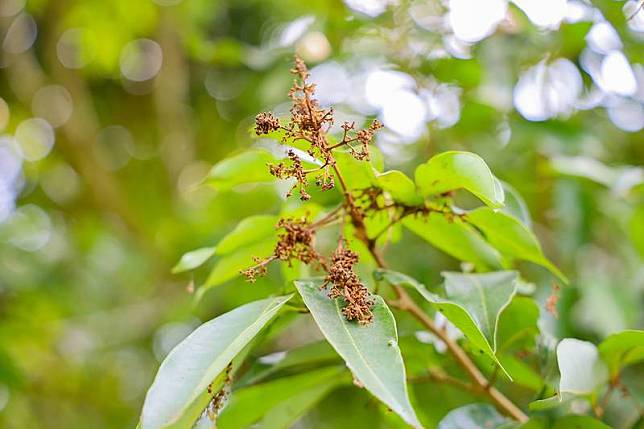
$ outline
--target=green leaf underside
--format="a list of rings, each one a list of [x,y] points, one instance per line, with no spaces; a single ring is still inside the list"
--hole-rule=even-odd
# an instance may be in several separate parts
[[[207,393],[207,387],[213,380],[221,382],[225,376],[226,367],[275,315],[282,305],[290,299],[292,295],[270,298],[246,304],[201,325],[171,351],[162,363],[145,399],[141,417],[141,429],[173,428],[179,429],[192,427],[212,396]]]
[[[478,270],[495,269],[502,269],[501,257],[497,250],[490,246],[476,230],[470,225],[457,218],[452,221],[447,220],[441,213],[431,213],[424,217],[410,216],[403,219],[402,224],[409,230],[427,241],[436,248],[461,261],[472,263]]]
[[[472,211],[467,214],[467,222],[471,223],[481,230],[486,237],[487,241],[494,247],[505,257],[509,259],[520,259],[532,262],[542,266],[550,271],[565,283],[569,282],[562,272],[544,256],[539,242],[531,231],[517,219],[503,212],[498,212],[486,207],[482,207]]]
[[[457,151],[450,151],[436,155],[416,169],[415,176],[415,181],[420,194],[425,197],[440,194],[459,189],[465,189],[479,198],[488,206],[497,208],[503,206],[504,198],[502,186],[494,176],[483,159],[474,153]]]
[[[276,158],[268,151],[256,149],[246,151],[225,159],[219,162],[213,166],[206,180],[207,183],[221,190],[226,190],[241,184],[265,182],[270,182],[276,179],[270,173],[267,167],[268,163],[275,162]]]
[[[390,283],[414,288],[429,302],[463,333],[466,338],[477,348],[503,370],[508,378],[512,379],[495,354],[494,341],[499,315],[509,303],[515,293],[516,283],[516,272],[506,271],[477,274],[443,273],[447,295],[445,299],[429,291],[425,286],[414,279],[403,274],[387,270],[379,270],[376,275]],[[476,300],[482,301],[477,304]]]
[[[626,330],[621,332],[611,335],[602,342],[599,346],[599,352],[602,359],[606,364],[610,373],[611,378],[616,378],[623,367],[644,361],[644,331],[640,330]]]
[[[411,206],[417,205],[422,203],[422,199],[418,194],[416,190],[416,186],[414,182],[402,172],[395,170],[391,170],[377,175],[373,184],[388,192],[395,201]]]
[[[276,412],[270,415],[276,408],[293,401],[295,397],[305,393],[317,393],[319,398],[320,392],[328,392],[334,387],[342,383],[351,384],[351,378],[344,367],[330,367],[278,379],[268,382],[251,386],[237,390],[232,393],[230,401],[224,409],[218,419],[218,429],[235,429],[249,426],[261,419],[271,421],[274,427],[284,427],[283,423],[293,419],[299,417],[302,410],[294,406],[283,408],[280,412]]]
[[[256,243],[267,237],[274,235],[276,230],[276,225],[278,221],[278,217],[273,215],[257,215],[248,217],[239,222],[233,230],[221,239],[217,246],[216,254],[221,255],[228,254],[242,247]]]
[[[539,307],[533,299],[527,297],[515,296],[507,307],[503,311],[500,316],[496,334],[497,338],[497,352],[502,353],[506,353],[516,351],[528,351],[533,349],[536,345],[536,338],[539,333],[538,321],[540,313]]]
[[[172,268],[172,273],[174,274],[194,269],[200,266],[213,256],[215,254],[216,248],[214,247],[205,247],[193,250],[186,253],[181,257],[179,262]]]
[[[308,279],[294,282],[297,288],[318,326],[326,338],[345,361],[352,373],[366,388],[386,405],[403,418],[407,423],[416,428],[422,427],[410,403],[407,391],[405,369],[398,343],[395,319],[381,297],[375,296],[375,304],[373,308],[374,320],[365,327],[353,322],[348,322],[341,312],[339,300],[330,300],[326,291],[321,289],[322,279]]]
[[[438,429],[496,429],[511,422],[507,418],[503,417],[492,405],[475,403],[476,404],[469,404],[451,411],[442,419],[438,426]]]

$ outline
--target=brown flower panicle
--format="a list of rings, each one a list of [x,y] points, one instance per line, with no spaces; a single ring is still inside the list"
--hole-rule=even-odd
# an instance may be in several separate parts
[[[332,284],[329,294],[330,299],[343,298],[345,303],[342,313],[348,321],[357,320],[359,324],[364,325],[369,324],[373,319],[373,314],[371,310],[374,304],[373,300],[368,289],[360,280],[353,267],[358,261],[358,256],[355,252],[344,248],[341,240],[331,259],[331,264],[324,282],[323,287]]]
[[[323,257],[317,253],[314,247],[315,231],[305,216],[299,219],[280,219],[275,228],[284,230],[278,237],[278,241],[272,255],[266,258],[253,258],[256,265],[240,272],[250,283],[254,283],[258,277],[264,276],[267,271],[267,265],[274,260],[279,260],[288,263],[290,267],[295,259],[306,264],[317,264],[320,268],[325,268],[326,264]]]
[[[270,173],[281,179],[294,177],[297,183],[286,196],[290,196],[295,188],[299,187],[301,199],[306,200],[310,198],[305,189],[307,183],[305,176],[310,173],[320,171],[316,178],[315,183],[324,191],[334,188],[335,184],[333,173],[336,163],[332,150],[342,146],[347,145],[352,156],[359,160],[370,160],[369,146],[372,142],[374,133],[383,126],[376,119],[368,128],[356,131],[355,124],[346,122],[341,126],[344,131],[343,139],[338,143],[331,145],[328,140],[327,135],[334,122],[333,108],[321,108],[318,101],[315,97],[315,84],[309,83],[309,71],[302,59],[296,56],[294,66],[291,71],[296,77],[289,93],[292,104],[289,121],[285,126],[281,125],[279,120],[270,112],[261,113],[255,117],[255,131],[257,135],[263,135],[282,128],[285,132],[281,142],[286,143],[290,141],[304,140],[310,144],[306,152],[311,156],[320,160],[323,164],[318,168],[304,171],[301,167],[301,160],[291,151],[287,152],[291,164],[281,163],[277,165],[269,165]],[[361,146],[360,150],[356,150],[351,146],[351,142],[358,142]]]

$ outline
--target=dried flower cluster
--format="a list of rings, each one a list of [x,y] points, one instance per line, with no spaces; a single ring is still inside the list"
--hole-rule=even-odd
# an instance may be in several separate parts
[[[371,310],[374,304],[368,289],[360,280],[353,267],[358,261],[358,256],[355,252],[344,248],[341,240],[331,259],[331,265],[328,270],[324,285],[332,284],[329,295],[333,299],[342,297],[345,302],[345,306],[342,311],[347,320],[357,320],[359,324],[364,325],[370,323],[373,319],[373,314]]]
[[[297,76],[288,94],[293,104],[290,110],[290,120],[285,126],[281,125],[279,120],[270,112],[263,112],[256,116],[255,131],[257,135],[263,135],[283,128],[285,132],[282,142],[303,140],[311,144],[307,150],[309,155],[320,160],[322,165],[311,170],[303,170],[301,159],[292,151],[288,152],[290,167],[283,163],[269,166],[271,174],[281,179],[296,178],[296,183],[287,196],[292,194],[292,190],[299,187],[301,199],[306,200],[310,198],[305,189],[307,183],[306,175],[310,173],[317,173],[315,183],[324,191],[334,188],[335,184],[333,173],[336,163],[332,153],[333,149],[346,145],[353,156],[359,160],[366,160],[370,159],[369,146],[373,142],[374,133],[382,127],[379,121],[374,120],[368,128],[356,131],[354,123],[345,122],[342,126],[344,133],[342,140],[338,143],[333,145],[329,143],[327,134],[334,121],[332,108],[327,109],[321,108],[318,101],[315,97],[315,84],[308,83],[309,72],[305,64],[300,58],[296,56],[294,68],[290,72]],[[358,151],[350,144],[354,142],[361,144]]]
[[[266,268],[269,263],[275,260],[286,262],[291,266],[293,261],[297,260],[307,264],[317,264],[324,268],[325,264],[324,258],[315,251],[314,246],[315,231],[305,217],[298,219],[281,219],[275,227],[284,231],[278,237],[278,241],[272,255],[264,259],[258,258],[253,258],[256,265],[240,272],[253,284],[258,276],[262,276],[266,274]]]

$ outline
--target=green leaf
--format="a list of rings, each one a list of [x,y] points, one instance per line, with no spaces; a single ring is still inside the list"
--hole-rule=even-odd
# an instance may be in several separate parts
[[[516,290],[517,273],[513,271],[499,271],[495,272],[476,274],[468,274],[448,272],[443,273],[446,296],[450,301],[456,303],[466,309],[495,351],[497,342],[496,333],[501,312],[508,306]]]
[[[276,225],[278,221],[278,217],[273,215],[254,215],[246,218],[239,222],[233,230],[221,239],[217,246],[216,254],[221,255],[227,254],[242,247],[256,243],[267,237],[275,235],[276,231]]]
[[[570,415],[557,419],[554,425],[553,429],[611,429],[611,427],[591,417],[587,416]]]
[[[213,256],[216,250],[216,247],[204,247],[202,248],[196,249],[186,253],[182,256],[180,260],[172,269],[172,273],[174,274],[194,269],[200,266]]]
[[[392,284],[415,288],[420,294],[459,329],[470,342],[495,363],[511,378],[498,359],[495,352],[495,336],[499,315],[509,303],[515,293],[517,273],[512,271],[503,271],[478,274],[443,273],[445,281],[446,298],[442,298],[426,289],[424,285],[412,278],[403,274],[387,270],[380,270],[375,273],[376,279],[382,279]]]
[[[436,195],[459,189],[465,189],[479,198],[487,205],[498,208],[504,206],[504,196],[502,187],[483,159],[474,153],[458,151],[450,151],[436,155],[416,169],[415,176],[416,184],[421,195],[426,196]]]
[[[532,350],[536,345],[536,338],[539,333],[538,321],[540,312],[539,307],[533,299],[527,297],[515,296],[510,303],[500,315],[499,322],[497,329],[497,340],[498,346],[497,351],[505,353]]]
[[[439,422],[438,429],[495,429],[512,422],[501,415],[493,406],[488,404],[477,403],[475,404],[469,404],[451,411]]]
[[[419,205],[423,202],[422,198],[417,194],[416,187],[413,181],[402,172],[396,170],[392,170],[377,175],[373,184],[388,192],[394,200],[400,203],[411,206]]]
[[[540,265],[548,269],[565,283],[569,283],[564,274],[543,255],[540,245],[533,233],[519,221],[513,217],[502,212],[496,212],[489,208],[485,207],[481,207],[468,213],[466,217],[466,221],[472,224],[482,231],[491,245],[493,246],[509,259],[523,259]]]
[[[375,304],[372,310],[374,315],[373,321],[365,326],[347,321],[341,311],[341,306],[338,300],[329,299],[327,292],[321,288],[322,280],[312,279],[294,282],[305,303],[323,334],[344,360],[356,378],[373,394],[412,426],[418,428],[422,427],[410,403],[407,391],[405,369],[398,343],[395,319],[381,297],[375,295]]]
[[[427,241],[435,247],[459,260],[472,263],[478,270],[493,269],[501,269],[501,258],[497,250],[490,246],[474,228],[458,218],[449,221],[441,214],[433,212],[424,217],[416,216],[409,216],[403,219],[402,224],[411,231]]]
[[[243,305],[200,326],[170,352],[162,364],[146,396],[141,417],[141,429],[174,428],[191,428],[211,398],[207,391],[207,386],[215,380],[225,378],[226,367],[275,315],[282,305],[290,299],[292,295],[270,298]]]
[[[253,258],[256,257],[262,258],[271,254],[274,249],[276,238],[268,239],[253,245],[244,247],[218,260],[205,283],[203,287],[207,289],[224,283],[240,275],[240,271],[255,265]]]
[[[525,201],[516,189],[506,182],[501,181],[505,196],[505,205],[501,210],[505,213],[517,219],[529,228],[532,228],[532,220],[527,205]]]
[[[577,395],[588,395],[594,393],[598,386],[606,380],[607,371],[603,363],[600,359],[597,347],[592,343],[571,338],[564,338],[557,346],[556,352],[560,376],[560,384],[559,389],[561,398],[567,393]]]
[[[235,429],[249,426],[259,420],[267,413],[287,401],[292,401],[298,394],[323,387],[326,392],[341,383],[350,383],[351,379],[343,367],[330,367],[300,374],[293,376],[281,378],[265,383],[250,386],[234,391],[229,402],[222,412],[218,419],[218,429]],[[274,414],[271,418],[274,427],[277,422],[278,416]],[[290,419],[282,414],[279,419]]]
[[[640,330],[626,330],[621,332],[611,335],[602,342],[599,346],[599,352],[601,357],[606,364],[608,368],[611,378],[616,378],[623,367],[643,361],[644,361],[644,331]]]
[[[539,392],[543,387],[543,381],[539,373],[523,360],[518,358],[513,355],[505,354],[499,356],[499,360],[502,364],[503,368],[510,374],[514,384],[519,385],[532,390],[535,392]]]
[[[268,163],[275,162],[275,157],[267,151],[256,149],[243,152],[223,160],[213,166],[206,180],[207,183],[221,190],[226,190],[241,184],[273,181],[276,178],[270,174],[267,165]]]
[[[375,180],[377,171],[374,167],[373,161],[363,161],[355,159],[349,152],[336,150],[334,152],[334,156],[338,168],[341,172],[347,185],[352,189],[362,189],[370,187]],[[336,177],[336,186],[340,186],[338,179]]]

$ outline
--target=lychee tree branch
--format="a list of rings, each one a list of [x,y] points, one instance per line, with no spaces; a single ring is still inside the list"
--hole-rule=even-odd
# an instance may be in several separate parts
[[[446,330],[439,328],[434,322],[413,300],[401,286],[395,284],[394,289],[398,299],[388,301],[390,305],[402,311],[408,312],[415,318],[427,329],[445,343],[447,349],[465,371],[479,389],[486,394],[498,409],[521,423],[528,421],[528,417],[523,411],[501,392],[493,386],[491,382],[486,378],[460,346],[448,336]],[[338,167],[334,164],[333,168],[341,185],[348,209],[348,213],[356,230],[356,237],[366,245],[379,268],[387,269],[386,262],[375,245],[375,239],[369,239],[364,222],[353,200],[352,196]]]

